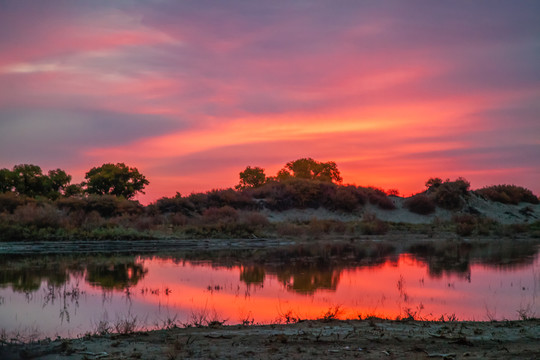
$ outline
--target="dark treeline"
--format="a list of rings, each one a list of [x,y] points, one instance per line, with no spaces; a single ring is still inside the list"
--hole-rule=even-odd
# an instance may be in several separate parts
[[[248,167],[240,173],[240,183],[234,188],[214,190],[183,196],[179,193],[172,197],[164,197],[146,207],[131,199],[150,183],[139,171],[124,164],[104,164],[88,171],[83,182],[79,184],[71,184],[72,177],[61,169],[51,170],[46,174],[36,165],[17,165],[12,170],[0,169],[0,240],[27,239],[64,239],[83,238],[98,239],[174,237],[242,237],[267,236],[268,232],[282,236],[312,235],[318,233],[355,234],[381,234],[388,230],[388,226],[371,214],[366,214],[356,223],[347,224],[336,221],[313,220],[306,224],[271,224],[261,210],[282,211],[291,209],[322,208],[335,212],[360,214],[367,204],[386,210],[394,210],[396,201],[396,190],[386,192],[378,188],[343,185],[339,170],[334,162],[320,162],[307,158],[289,162],[274,176],[268,177],[260,167]],[[455,211],[463,210],[472,193],[490,200],[510,204],[525,202],[537,204],[539,200],[530,190],[514,185],[498,185],[470,192],[470,183],[461,177],[453,181],[431,178],[426,183],[426,190],[406,200],[403,205],[412,212],[425,215],[432,213],[439,207]],[[465,229],[478,228],[479,220],[462,217],[460,221]]]

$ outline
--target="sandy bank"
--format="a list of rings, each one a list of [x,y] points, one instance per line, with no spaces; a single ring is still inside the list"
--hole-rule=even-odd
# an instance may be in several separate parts
[[[239,326],[226,326],[195,328],[180,328],[122,335],[88,336],[80,339],[68,340],[44,341],[39,344],[3,344],[0,350],[0,358],[5,359],[154,359],[158,358],[169,359],[255,359],[302,359],[307,358],[350,359],[355,358],[374,359],[531,359],[540,357],[540,320],[496,322],[443,322],[395,321],[376,319],[346,321],[307,321],[290,325]]]

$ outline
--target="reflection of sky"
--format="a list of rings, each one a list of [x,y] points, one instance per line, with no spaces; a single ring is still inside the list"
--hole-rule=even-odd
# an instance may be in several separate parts
[[[225,3],[161,1],[52,1],[6,0],[0,6],[0,168],[22,163],[36,163],[46,169],[62,167],[81,181],[85,171],[104,162],[124,162],[137,167],[152,180],[145,201],[163,196],[235,185],[238,172],[248,165],[260,165],[272,175],[286,162],[306,155],[323,161],[336,160],[346,182],[400,189],[405,194],[420,190],[427,177],[467,177],[475,188],[496,183],[517,183],[539,192],[540,164],[540,106],[540,27],[538,2],[526,2],[516,6],[512,1],[435,3],[430,1],[345,2],[338,7],[326,1],[277,3],[234,1]]]
[[[317,290],[312,295],[288,290],[274,273],[266,273],[264,284],[248,286],[240,280],[241,269],[237,267],[226,268],[188,262],[176,264],[169,260],[152,259],[142,260],[148,272],[130,291],[129,297],[123,291],[103,292],[99,287],[86,284],[82,278],[73,277],[65,287],[69,293],[77,281],[82,292],[76,303],[68,297],[65,303],[61,295],[44,305],[46,298],[45,281],[40,290],[32,293],[26,299],[24,293],[12,291],[8,288],[0,290],[4,302],[0,306],[0,327],[10,331],[38,328],[43,336],[76,336],[95,329],[102,319],[111,323],[129,316],[136,317],[140,326],[152,327],[163,324],[167,319],[174,319],[180,323],[190,323],[194,317],[205,317],[209,320],[227,320],[229,324],[242,322],[246,318],[261,323],[284,321],[283,315],[290,312],[292,316],[308,319],[321,317],[330,307],[341,306],[341,316],[349,318],[372,315],[391,318],[406,315],[407,309],[429,319],[437,319],[442,315],[454,315],[463,320],[488,320],[488,315],[500,319],[518,319],[518,310],[528,310],[528,315],[539,314],[538,298],[540,289],[540,257],[536,257],[534,264],[503,270],[476,264],[471,266],[470,279],[455,273],[444,273],[441,277],[430,278],[427,265],[403,254],[397,262],[387,262],[381,266],[353,268],[342,270],[335,290]],[[69,323],[59,317],[65,305],[70,317]]]

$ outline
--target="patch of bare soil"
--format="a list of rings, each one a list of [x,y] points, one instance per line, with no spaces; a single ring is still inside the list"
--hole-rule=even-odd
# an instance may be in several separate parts
[[[359,358],[364,359],[536,359],[540,357],[540,320],[493,322],[433,322],[369,319],[365,320],[323,321],[309,321],[293,324],[250,326],[226,326],[195,328],[180,328],[122,335],[92,336],[70,340],[43,341],[36,344],[3,344],[0,348],[1,359],[211,359],[302,359],[306,358],[337,359]]]

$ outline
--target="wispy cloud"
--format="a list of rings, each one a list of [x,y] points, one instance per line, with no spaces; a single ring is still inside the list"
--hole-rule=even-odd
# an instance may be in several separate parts
[[[0,5],[0,166],[11,167],[16,163],[33,162],[46,167],[64,166],[80,180],[87,169],[105,161],[125,161],[148,174],[152,182],[147,200],[164,195],[234,185],[238,172],[248,165],[261,165],[273,173],[285,162],[305,155],[338,162],[346,182],[400,188],[404,193],[419,190],[428,176],[466,176],[477,186],[515,181],[540,193],[538,153],[540,134],[540,69],[540,25],[536,16],[540,11],[537,3],[459,1],[448,4],[425,1],[343,2],[339,6],[325,1],[263,2],[92,1],[88,2],[57,0],[42,2],[8,0]]]

